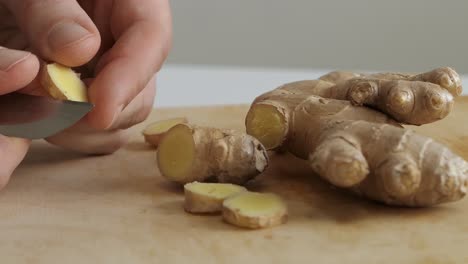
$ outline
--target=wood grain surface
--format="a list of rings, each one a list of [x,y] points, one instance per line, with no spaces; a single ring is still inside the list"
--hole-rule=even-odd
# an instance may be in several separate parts
[[[25,161],[14,174],[10,183],[0,194],[0,263],[245,263],[432,263],[468,263],[468,197],[458,202],[422,209],[393,208],[361,199],[332,187],[317,178],[304,163],[289,156],[272,156],[271,165],[265,174],[247,186],[253,190],[275,192],[285,198],[290,209],[290,216],[287,224],[275,228],[262,230],[244,230],[224,223],[219,216],[196,216],[185,213],[182,207],[183,197],[181,188],[166,181],[160,176],[155,163],[156,153],[144,143],[139,131],[146,123],[134,128],[132,141],[127,147],[109,156],[81,156],[49,145],[43,142],[35,142]],[[468,98],[459,98],[453,113],[442,121],[414,129],[446,144],[468,160]],[[244,129],[243,120],[248,106],[217,106],[219,107],[157,109],[147,122],[183,115],[198,124],[239,129]]]

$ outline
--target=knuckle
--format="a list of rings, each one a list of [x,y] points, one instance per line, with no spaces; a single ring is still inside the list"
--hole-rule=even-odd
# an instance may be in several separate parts
[[[155,87],[147,89],[151,87],[147,87],[144,91],[137,96],[127,107],[124,111],[123,116],[122,114],[122,119],[113,126],[118,129],[127,129],[146,120],[151,113],[154,99],[154,93]]]
[[[101,131],[82,134],[80,133],[71,133],[60,135],[46,139],[51,143],[55,145],[60,146],[66,149],[80,153],[91,155],[102,155],[111,154],[115,152],[121,148],[126,145],[129,139],[129,135],[122,130],[115,130],[111,131]]]
[[[119,128],[120,129],[127,129],[133,126],[142,122],[146,119],[149,114],[148,111],[144,111],[142,110],[138,112],[137,112],[134,114],[130,115],[128,119],[120,123]]]

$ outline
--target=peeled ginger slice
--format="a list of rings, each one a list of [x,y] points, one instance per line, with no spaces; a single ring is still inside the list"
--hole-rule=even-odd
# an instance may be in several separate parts
[[[248,190],[245,187],[233,184],[223,183],[212,183],[192,182],[184,185],[185,200],[184,207],[187,212],[194,213],[219,213],[222,211],[222,207],[223,201],[227,198]]]
[[[267,228],[286,223],[288,216],[288,211],[287,206],[283,199],[277,195],[272,193],[265,193],[251,192],[242,192],[223,201],[222,211],[223,219],[228,223],[241,227],[253,229]]]
[[[66,100],[82,102],[88,102],[87,88],[83,81],[81,80],[79,75],[70,68],[56,63],[44,65],[42,71],[41,80],[41,84],[51,97],[60,100]]]
[[[168,130],[176,125],[183,123],[187,123],[188,122],[186,118],[184,117],[177,117],[175,118],[167,119],[159,121],[154,122],[148,125],[142,132],[146,142],[155,147],[158,147],[161,140]]]

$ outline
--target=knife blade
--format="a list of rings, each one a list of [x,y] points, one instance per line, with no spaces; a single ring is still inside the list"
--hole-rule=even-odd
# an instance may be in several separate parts
[[[0,96],[0,134],[11,137],[15,137],[31,139],[42,139],[53,135],[60,132],[76,123],[88,113],[94,107],[91,103],[61,100],[57,100],[42,96],[38,96],[15,93],[5,94]]]

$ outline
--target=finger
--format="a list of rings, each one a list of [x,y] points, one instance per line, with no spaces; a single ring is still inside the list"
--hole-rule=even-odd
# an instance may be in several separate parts
[[[101,41],[99,50],[94,58],[84,65],[78,68],[77,69],[84,78],[90,78],[94,77],[94,71],[99,60],[105,52],[109,50],[113,46],[114,42],[114,38],[111,31],[110,22],[110,16],[111,18],[113,8],[111,8],[112,4],[112,0],[97,1],[91,0],[83,0],[78,2],[82,7],[91,17],[100,34]]]
[[[89,61],[96,53],[99,47],[100,41],[99,32],[87,14],[82,9],[76,1],[72,0],[43,0],[39,1],[35,0],[5,0],[8,7],[15,17],[21,30],[25,33],[26,37],[31,44],[33,51],[38,53],[42,57],[48,60],[56,62],[72,67],[81,65]]]
[[[23,159],[25,156],[29,147],[30,141],[25,139],[11,138],[1,135],[0,136],[0,189],[6,186],[9,180],[11,175]]]
[[[126,129],[131,127],[144,121],[150,114],[153,107],[156,89],[156,77],[154,77],[140,94],[138,94],[113,123],[110,129]]]
[[[89,90],[90,100],[96,105],[94,111],[90,113],[89,120],[94,127],[102,129],[109,128],[128,104],[141,92],[152,77],[159,70],[169,51],[171,36],[170,37],[171,26],[168,1],[157,1],[115,0],[114,4],[111,24],[114,36],[117,40],[114,46],[105,54],[96,67],[97,76]]]
[[[39,62],[37,58],[29,52],[9,49],[0,47],[0,95],[9,93],[20,89],[24,87],[34,80],[39,70]]]
[[[85,122],[80,122],[74,126],[58,134],[46,139],[49,143],[56,145],[69,150],[92,155],[99,155],[110,154],[118,150],[128,142],[129,138],[128,132],[124,130],[100,131],[89,127]]]

